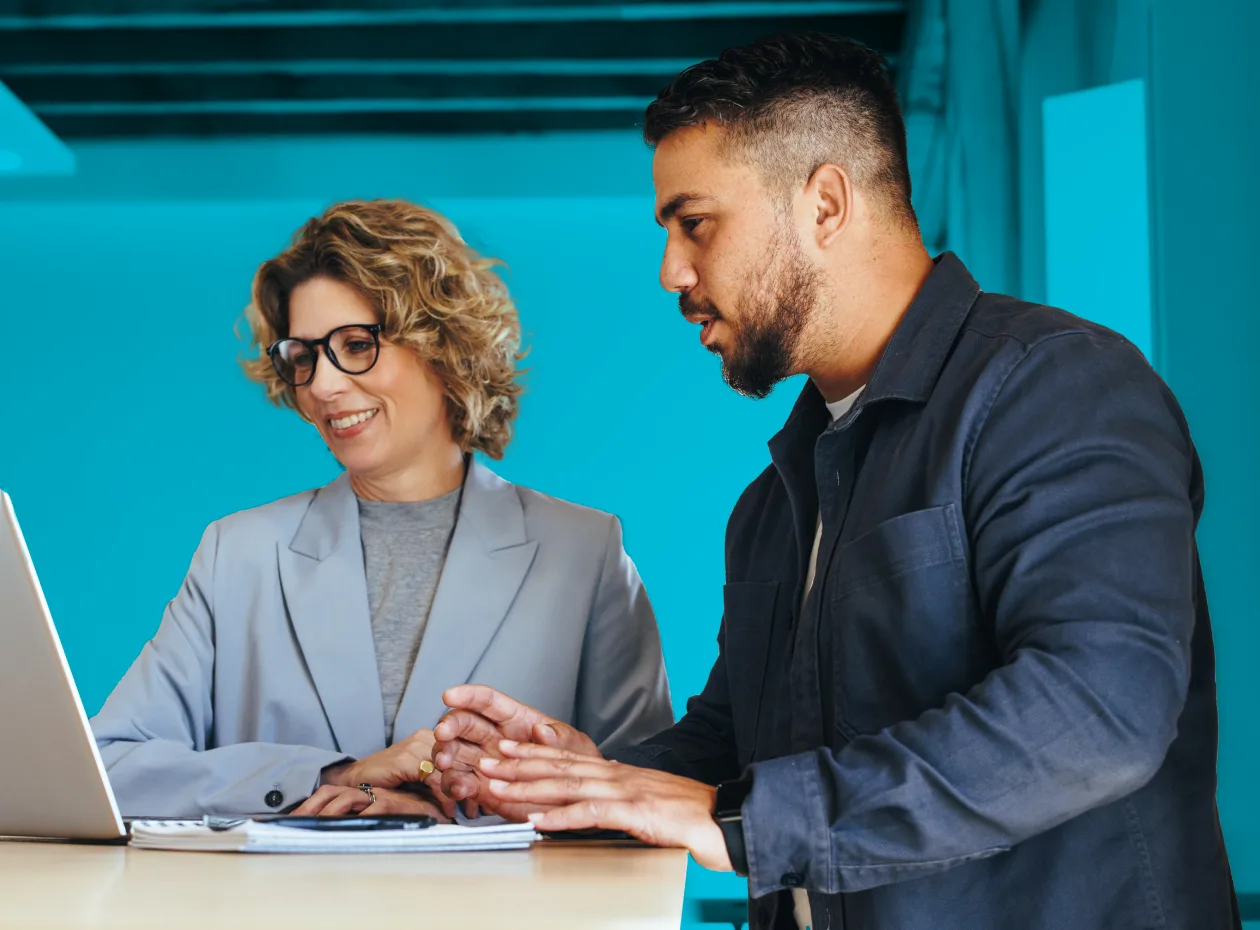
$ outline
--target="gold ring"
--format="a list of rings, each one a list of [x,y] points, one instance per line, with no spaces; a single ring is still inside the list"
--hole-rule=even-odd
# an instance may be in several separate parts
[[[419,766],[421,772],[427,776],[435,771],[434,766],[432,762],[428,760],[422,760]]]
[[[365,793],[369,798],[371,804],[375,804],[377,802],[372,785],[365,783],[361,783],[357,785],[358,789]]]

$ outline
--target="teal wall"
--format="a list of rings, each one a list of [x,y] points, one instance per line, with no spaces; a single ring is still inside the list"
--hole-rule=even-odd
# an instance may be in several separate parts
[[[1219,800],[1238,890],[1260,894],[1260,677],[1256,671],[1260,649],[1260,487],[1255,463],[1260,460],[1260,370],[1256,357],[1260,328],[1255,277],[1260,191],[1260,105],[1260,60],[1252,41],[1260,32],[1260,5],[1214,0],[1157,0],[1151,38],[1153,195],[1158,341],[1162,348],[1162,371],[1184,407],[1205,468],[1207,498],[1199,538],[1216,638],[1221,728]]]
[[[1075,222],[1082,240],[1092,240],[1102,227],[1114,225],[1114,190],[1100,197],[1088,183],[1118,153],[1101,134],[1082,124],[1083,145],[1074,155],[1083,184],[1066,175],[1055,183],[1055,169],[1042,161],[1052,142],[1044,138],[1046,98],[1139,79],[1145,85],[1153,360],[1184,408],[1205,470],[1206,504],[1198,535],[1215,635],[1221,732],[1218,799],[1238,891],[1260,894],[1260,722],[1260,678],[1254,670],[1260,651],[1260,533],[1260,488],[1253,465],[1260,457],[1260,367],[1254,358],[1260,335],[1254,274],[1260,195],[1260,111],[1255,94],[1260,85],[1260,62],[1251,41],[1260,31],[1260,4],[1235,0],[1036,0],[1024,3],[1019,73],[1019,146],[1011,155],[1020,162],[1020,239],[1022,293],[1031,299],[1047,299],[1047,233],[1069,235]],[[1105,288],[1114,292],[1109,255],[1098,257]],[[1128,106],[1115,114],[1116,124],[1134,122]],[[1129,254],[1119,272],[1128,276],[1134,263]],[[1060,217],[1046,202],[1057,195]]]
[[[0,252],[4,265],[0,317],[14,347],[0,367],[0,393],[22,420],[0,440],[0,485],[12,496],[87,709],[94,712],[159,622],[164,604],[176,591],[204,525],[221,515],[326,482],[338,469],[314,432],[293,414],[272,408],[236,368],[243,345],[233,334],[257,263],[279,250],[302,220],[339,197],[388,195],[412,198],[449,214],[476,249],[504,260],[530,346],[528,382],[516,439],[498,470],[513,481],[618,514],[658,613],[676,706],[700,689],[714,657],[721,608],[722,544],[726,516],[743,486],[769,462],[765,442],[784,418],[796,391],[787,385],[759,404],[726,389],[717,366],[656,280],[663,235],[653,222],[649,154],[635,135],[601,135],[544,141],[383,143],[379,146],[308,142],[78,147],[80,175],[73,179],[0,187]],[[742,897],[743,882],[692,868],[691,894]]]

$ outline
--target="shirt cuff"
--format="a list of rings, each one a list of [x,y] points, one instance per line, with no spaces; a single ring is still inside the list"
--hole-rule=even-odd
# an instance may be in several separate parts
[[[742,807],[742,822],[749,869],[749,891],[754,898],[787,888],[826,888],[830,871],[830,834],[828,816],[821,790],[821,776],[816,753],[810,752],[752,764],[753,788]]]

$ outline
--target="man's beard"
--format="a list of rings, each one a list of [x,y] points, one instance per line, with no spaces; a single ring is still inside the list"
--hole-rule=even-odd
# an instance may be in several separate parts
[[[744,297],[739,301],[738,324],[722,315],[712,303],[691,300],[687,294],[680,295],[680,310],[715,316],[726,323],[732,334],[729,344],[720,347],[715,343],[708,348],[716,354],[724,347],[722,377],[732,389],[750,398],[765,399],[779,382],[795,373],[798,344],[805,326],[818,302],[820,287],[818,272],[808,264],[798,248],[776,237],[759,269],[753,271],[743,289]]]

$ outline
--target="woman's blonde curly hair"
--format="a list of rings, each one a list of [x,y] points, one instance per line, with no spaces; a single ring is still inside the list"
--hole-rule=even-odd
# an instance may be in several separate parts
[[[500,460],[511,437],[519,396],[520,327],[517,312],[501,279],[491,270],[498,262],[480,256],[466,244],[450,221],[435,212],[400,199],[339,202],[300,228],[290,247],[258,268],[246,317],[258,355],[241,362],[248,377],[264,385],[271,402],[299,411],[293,388],[277,376],[266,349],[289,332],[289,299],[296,286],[315,277],[331,278],[353,287],[376,309],[384,340],[409,347],[432,368],[445,386],[453,438],[465,452],[478,451]]]

